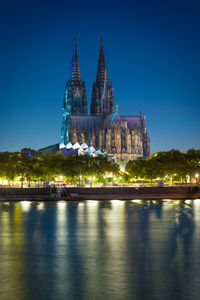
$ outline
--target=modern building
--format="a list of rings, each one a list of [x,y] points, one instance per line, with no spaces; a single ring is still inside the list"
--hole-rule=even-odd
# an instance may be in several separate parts
[[[109,81],[104,52],[103,41],[101,42],[99,58],[96,79],[93,84],[90,111],[90,115],[88,112],[88,105],[84,80],[82,81],[78,56],[76,39],[74,39],[74,45],[70,77],[66,84],[63,102],[62,115],[61,142],[59,148],[63,150],[73,144],[85,144],[89,147],[93,146],[94,148],[112,155],[116,157],[119,162],[133,160],[142,157],[147,157],[150,153],[150,141],[145,124],[145,116],[123,116],[119,114],[118,109],[114,102],[112,83]]]

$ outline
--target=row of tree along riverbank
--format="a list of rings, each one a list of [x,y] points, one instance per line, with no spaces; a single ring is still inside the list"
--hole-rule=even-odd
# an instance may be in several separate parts
[[[159,200],[174,199],[181,200],[192,199],[196,199],[200,198],[200,187],[192,185],[194,186],[182,186],[160,187],[127,187],[87,188],[72,187],[68,188],[35,188],[12,188],[0,189],[0,201],[19,201],[28,200],[32,201],[65,200],[136,200]]]
[[[126,166],[126,170],[129,176],[133,178],[143,178],[148,180],[152,183],[156,178],[161,179],[166,182],[167,181],[173,184],[173,182],[190,183],[192,182],[199,183],[200,161],[200,150],[189,149],[187,152],[181,152],[173,149],[165,152],[160,152],[152,154],[146,160],[129,161]]]
[[[47,155],[31,149],[24,149],[19,152],[12,153],[8,152],[0,153],[0,185],[14,186],[19,183],[23,188],[25,180],[28,185],[32,182],[38,183],[59,181],[62,176],[62,183],[76,183],[81,186],[88,182],[100,183],[113,182],[120,183],[125,182],[130,183],[140,182],[155,183],[161,180],[168,184],[177,183],[199,183],[200,157],[200,150],[191,149],[184,153],[177,150],[172,150],[165,152],[161,152],[155,153],[145,159],[141,159],[136,161],[129,161],[123,171],[120,167],[111,157],[105,156],[99,156],[94,158],[89,156],[65,156],[61,154]]]

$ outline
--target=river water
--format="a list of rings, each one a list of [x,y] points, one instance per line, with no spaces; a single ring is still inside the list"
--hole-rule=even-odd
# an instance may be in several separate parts
[[[6,202],[0,204],[0,300],[47,299],[88,299],[142,300],[151,299],[159,300],[200,299],[200,200],[174,201],[123,201],[113,200],[109,201],[61,202],[29,202],[25,201],[12,203]]]

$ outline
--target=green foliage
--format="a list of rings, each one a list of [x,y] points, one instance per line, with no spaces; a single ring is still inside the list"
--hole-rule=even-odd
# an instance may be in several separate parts
[[[23,187],[24,180],[33,181],[31,180],[40,181],[49,180],[54,180],[58,176],[62,175],[69,180],[79,181],[80,177],[85,178],[94,176],[98,178],[102,178],[107,173],[113,173],[113,175],[119,175],[119,166],[112,160],[110,161],[107,156],[99,156],[95,158],[86,155],[84,156],[65,156],[61,154],[56,154],[52,155],[42,154],[41,153],[31,149],[23,149],[19,152],[11,153],[8,152],[0,153],[0,176],[5,178],[9,180],[9,181],[13,181],[15,177],[20,177],[21,183]]]
[[[62,173],[67,177],[72,179],[77,178],[81,176],[84,178],[87,177],[93,177],[91,176],[101,177],[107,172],[115,174],[119,174],[119,167],[113,160],[111,161],[108,160],[108,157],[100,156],[95,158],[88,156],[67,156],[69,157],[64,157],[64,163],[62,169]]]
[[[110,174],[114,177],[121,176],[123,181],[129,182],[134,178],[139,180],[144,179],[151,182],[159,178],[165,180],[168,178],[172,183],[173,180],[186,182],[186,177],[195,180],[195,174],[200,173],[200,150],[190,149],[185,153],[173,149],[165,152],[160,152],[153,154],[144,160],[129,161],[126,166],[126,173],[120,173],[119,165],[117,164],[106,156],[99,156],[95,158],[86,155],[84,156],[65,156],[61,154],[47,155],[28,148],[24,148],[19,152],[10,153],[8,152],[0,153],[0,177],[6,179],[9,183],[19,177],[20,179],[22,187],[24,180],[31,181],[51,181],[62,174],[68,181],[81,181],[88,180],[89,177],[96,177],[96,182],[104,182],[111,179],[105,179],[105,175]]]
[[[0,177],[2,177],[8,180],[9,182],[15,179],[17,175],[17,157],[16,153],[3,152],[5,153],[0,153]]]
[[[126,171],[130,177],[134,177],[138,179],[143,178],[152,181],[158,178],[164,179],[165,178],[169,178],[172,182],[174,179],[180,181],[186,181],[186,176],[190,176],[190,179],[195,177],[195,173],[199,173],[200,169],[200,150],[191,149],[184,153],[174,149],[170,150],[170,151],[154,153],[145,160],[129,161],[126,166]]]

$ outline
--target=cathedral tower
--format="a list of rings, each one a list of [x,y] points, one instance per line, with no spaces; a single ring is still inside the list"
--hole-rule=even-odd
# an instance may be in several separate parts
[[[79,62],[77,49],[76,38],[74,38],[74,46],[71,67],[71,71],[69,80],[66,82],[64,99],[63,100],[62,117],[61,140],[61,144],[66,144],[69,140],[69,116],[72,115],[87,115],[88,113],[88,107],[85,87],[85,83],[81,80],[81,76]]]
[[[85,87],[85,83],[81,80],[81,76],[77,50],[76,40],[74,40],[74,45],[70,77],[66,84],[62,110],[62,118],[61,141],[59,148],[67,155],[76,153],[80,154],[84,147],[87,147],[87,154],[92,155],[96,155],[102,151],[114,156],[123,165],[128,161],[148,156],[150,153],[150,142],[145,123],[145,117],[141,115],[135,116],[128,116],[120,115],[117,108],[115,111],[112,85],[108,78],[107,68],[105,60],[103,41],[101,40],[100,52],[99,56],[96,80],[93,84],[91,104],[91,115],[88,115],[88,108]],[[91,149],[98,150],[93,153]]]
[[[108,80],[108,76],[106,64],[105,60],[103,44],[103,40],[101,40],[100,53],[99,57],[97,73],[96,80],[93,84],[92,94],[91,107],[91,115],[103,115],[105,116],[110,114],[114,112],[114,105],[113,92],[112,85]]]

